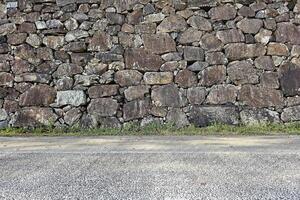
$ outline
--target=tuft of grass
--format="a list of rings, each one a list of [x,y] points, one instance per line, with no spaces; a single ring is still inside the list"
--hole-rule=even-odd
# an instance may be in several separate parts
[[[48,136],[52,137],[57,136],[127,136],[149,136],[153,135],[170,136],[178,136],[185,135],[189,136],[204,135],[280,135],[300,135],[300,123],[274,124],[261,124],[245,125],[231,126],[233,125],[215,124],[207,127],[199,128],[194,126],[190,126],[178,129],[175,125],[169,124],[164,124],[162,125],[153,123],[143,127],[141,127],[136,123],[128,123],[122,128],[107,128],[85,129],[77,128],[63,128],[43,127],[31,129],[25,128],[9,128],[0,130],[0,136],[7,137],[19,136],[23,137],[36,136]]]

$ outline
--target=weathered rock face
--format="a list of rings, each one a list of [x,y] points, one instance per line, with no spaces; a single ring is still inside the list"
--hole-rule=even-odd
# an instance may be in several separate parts
[[[13,118],[13,126],[16,127],[26,127],[30,126],[31,127],[44,126],[48,126],[53,125],[56,121],[58,117],[52,110],[51,108],[30,107],[29,108],[25,108],[19,111],[16,116],[14,120]]]
[[[55,101],[56,96],[56,92],[55,89],[47,85],[36,85],[27,90],[27,91],[20,96],[20,105],[23,106],[48,106]]]
[[[112,116],[116,115],[119,105],[116,100],[115,100],[111,98],[100,98],[98,99],[93,99],[90,103],[87,109],[88,113],[97,117],[105,117]]]
[[[280,91],[273,89],[248,85],[246,85],[241,88],[239,95],[240,100],[245,103],[245,104],[250,106],[259,108],[266,107],[278,107],[283,106],[283,97]]]
[[[154,88],[153,88],[152,92],[151,97],[153,101],[156,106],[178,107],[182,106],[182,102],[180,94],[178,88],[174,85],[165,85],[167,86],[162,86]]]
[[[283,65],[281,68],[281,76],[280,81],[283,92],[285,95],[290,96],[300,95],[300,66],[297,66],[291,63],[290,63]]]
[[[115,127],[120,128],[123,124],[134,121],[143,126],[152,123],[175,123],[178,128],[191,124],[204,126],[214,123],[239,124],[299,121],[300,89],[300,5],[298,1],[268,0],[263,1],[245,0],[93,0],[14,0],[0,2],[0,128],[11,126],[35,126],[48,125],[60,127],[80,126],[85,128],[106,127]]]
[[[64,106],[68,105],[75,106],[85,105],[86,103],[86,96],[84,92],[80,90],[69,90],[67,91],[58,91],[57,93],[56,102],[58,106]]]
[[[274,123],[279,123],[280,121],[279,113],[275,111],[273,111],[266,109],[246,109],[242,111],[241,110],[240,117],[241,115],[241,120],[243,124],[257,124]]]
[[[211,107],[203,106],[199,106],[197,107],[193,107],[191,111],[190,119],[191,123],[195,124],[197,126],[202,127],[210,125],[216,123],[221,123],[233,125],[239,124],[239,113],[237,108],[232,106],[227,107],[225,106],[216,106]]]

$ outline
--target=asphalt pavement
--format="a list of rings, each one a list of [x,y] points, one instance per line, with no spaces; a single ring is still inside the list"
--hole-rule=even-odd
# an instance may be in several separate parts
[[[25,138],[0,138],[0,199],[29,200],[52,199],[56,200],[69,199],[138,200],[187,200],[204,199],[231,200],[240,199],[263,200],[300,200],[300,136],[242,137],[210,137],[87,137]]]

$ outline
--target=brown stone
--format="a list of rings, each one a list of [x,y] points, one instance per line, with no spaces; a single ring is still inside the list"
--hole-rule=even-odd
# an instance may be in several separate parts
[[[96,85],[94,86],[93,86],[88,89],[88,93],[90,98],[97,98],[113,96],[118,94],[119,85]]]
[[[170,34],[162,33],[160,34],[151,34],[143,35],[143,37],[145,49],[146,50],[152,53],[159,54],[160,54],[177,51],[176,50],[176,44],[174,40],[168,35]]]
[[[221,40],[224,44],[233,43],[237,43],[245,41],[245,37],[243,33],[239,30],[235,29],[228,29],[230,30],[225,30],[219,31],[216,33],[216,37]]]
[[[136,100],[134,101],[129,102],[125,104],[124,103],[123,112],[123,117],[125,121],[129,121],[135,119],[139,119],[144,117],[148,114],[149,106],[150,105],[148,100]]]
[[[175,79],[175,83],[179,85],[181,87],[186,88],[191,87],[197,84],[198,81],[195,73],[189,70],[185,69],[186,70],[182,70],[176,75]]]
[[[145,85],[139,85],[137,86],[133,86],[127,87],[129,88],[124,91],[125,98],[129,101],[131,101],[137,99],[144,99],[146,93],[147,95],[149,92],[150,87]]]
[[[210,10],[209,13],[210,18],[213,20],[219,21],[224,20],[230,20],[234,18],[235,18],[237,12],[235,8],[233,6],[223,5],[221,6],[215,7]]]
[[[52,103],[54,103],[56,96],[56,90],[50,86],[41,84],[42,85],[36,85],[27,90],[27,91],[20,96],[20,105],[23,106],[48,106]]]
[[[248,83],[255,84],[259,82],[259,77],[257,72],[253,65],[252,65],[250,61],[246,60],[242,61],[239,61],[231,62],[228,66],[227,72],[231,81],[238,85],[240,84],[244,84]]]
[[[285,96],[291,96],[300,95],[300,78],[299,80],[300,74],[300,67],[291,63],[286,63],[280,67],[281,76],[280,77],[280,82],[281,88]]]
[[[26,127],[30,126],[34,127],[41,126],[50,126],[54,124],[58,117],[53,111],[51,108],[31,107],[27,108],[24,108],[18,111],[16,116],[14,120],[13,121],[13,127]]]
[[[300,44],[300,31],[299,27],[291,23],[285,22],[281,23],[278,23],[277,25],[277,29],[275,33],[276,40],[277,42],[286,43],[290,43],[295,45],[296,44]]]
[[[201,40],[201,44],[200,42],[202,48],[207,51],[216,51],[221,50],[223,46],[222,41],[212,34],[207,34],[203,36]]]
[[[239,100],[246,104],[247,105],[253,107],[261,108],[266,107],[272,107],[274,106],[279,107],[283,106],[284,102],[283,96],[279,90],[276,90],[271,88],[259,87],[251,85],[245,85],[244,87],[243,85],[239,93]]]
[[[129,69],[137,69],[143,71],[158,71],[163,63],[163,61],[160,57],[160,56],[150,53],[150,52],[143,49],[127,49],[124,56],[125,58],[126,68]]]
[[[289,51],[288,47],[284,44],[278,43],[271,43],[269,44],[268,45],[267,50],[267,54],[273,56],[287,56],[289,55]]]
[[[119,85],[123,87],[124,86],[129,86],[136,85],[140,84],[141,80],[142,80],[143,76],[141,73],[136,70],[124,70],[116,72],[115,77],[115,82],[119,84]]]
[[[203,87],[191,87],[193,88],[188,88],[187,93],[187,97],[190,103],[194,105],[200,105],[205,101],[207,93],[206,89]]]
[[[151,98],[155,105],[159,107],[163,106],[164,107],[180,107],[182,104],[182,102],[180,94],[178,89],[175,85],[171,84],[167,85],[156,87],[152,89]]]
[[[215,65],[217,66],[212,66],[207,68],[200,72],[199,76],[200,80],[200,82],[199,83],[204,86],[211,86],[217,84],[219,84],[225,81],[226,77],[226,67],[222,65]]]
[[[207,98],[207,103],[212,104],[220,104],[235,103],[237,98],[237,94],[238,90],[236,86],[232,85],[215,85],[217,86],[213,86]]]
[[[263,87],[272,88],[278,89],[279,87],[279,82],[278,73],[276,72],[265,72],[261,74],[260,80],[261,84]]]
[[[261,29],[263,25],[263,21],[259,19],[252,19],[244,18],[244,19],[240,21],[237,23],[237,27],[243,31],[245,33],[256,34]]]
[[[185,19],[178,15],[171,15],[163,20],[157,28],[158,32],[162,32],[166,33],[173,32],[177,32],[185,30],[187,26]]]
[[[5,72],[0,72],[0,86],[4,86],[11,87],[13,86],[14,78],[12,74]]]
[[[225,50],[225,54],[228,59],[231,60],[240,60],[244,59],[253,58],[265,55],[266,51],[265,46],[261,44],[248,44],[240,43],[236,43],[234,44],[228,44]]]
[[[104,33],[99,31],[100,32],[96,32],[90,40],[89,43],[88,50],[91,51],[101,51],[103,52],[109,50],[112,46],[112,42],[110,36]]]
[[[117,101],[111,98],[100,98],[98,99],[92,99],[87,109],[88,113],[97,117],[105,117],[112,116],[116,115],[119,105]]]
[[[7,37],[7,42],[10,44],[14,45],[18,45],[24,43],[27,37],[27,34],[25,33],[15,33],[13,34],[9,34]]]
[[[274,62],[273,61],[271,57],[269,56],[263,56],[256,58],[254,64],[255,62],[255,67],[259,69],[272,70],[275,68]]]

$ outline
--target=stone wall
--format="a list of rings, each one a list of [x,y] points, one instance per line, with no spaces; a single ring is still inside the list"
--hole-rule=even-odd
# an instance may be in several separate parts
[[[215,122],[230,124],[236,124],[264,122],[286,122],[300,120],[300,25],[300,1],[291,0],[121,0],[8,0],[0,5],[0,127],[21,127],[46,125],[57,126],[108,127],[119,127],[128,122],[139,122],[142,126],[151,123],[175,123],[179,127],[194,124],[198,126],[205,126]]]

